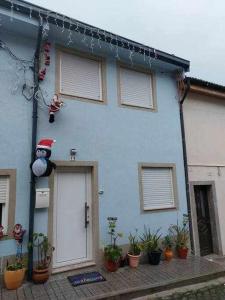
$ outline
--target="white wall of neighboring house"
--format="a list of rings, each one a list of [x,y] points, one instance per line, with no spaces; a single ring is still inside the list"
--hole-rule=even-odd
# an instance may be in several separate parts
[[[225,220],[224,216],[225,210],[225,99],[221,99],[210,96],[202,95],[195,93],[190,93],[183,104],[187,152],[188,161],[189,177],[189,182],[214,182],[216,193],[214,200],[218,209],[219,227],[222,250],[223,254],[225,254]]]

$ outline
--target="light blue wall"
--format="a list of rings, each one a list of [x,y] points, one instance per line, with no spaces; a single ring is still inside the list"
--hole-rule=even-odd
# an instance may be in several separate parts
[[[137,228],[142,232],[144,224],[148,225],[153,229],[162,228],[162,233],[166,232],[170,224],[177,222],[177,217],[182,218],[182,214],[186,212],[186,199],[178,100],[175,79],[168,73],[156,72],[157,112],[153,112],[129,108],[119,107],[117,97],[117,77],[116,62],[114,58],[108,56],[106,69],[107,77],[107,104],[103,105],[79,101],[72,99],[64,99],[65,105],[56,116],[56,121],[52,125],[48,121],[48,110],[40,101],[38,124],[38,138],[48,137],[56,140],[52,153],[52,160],[69,160],[69,149],[74,148],[78,149],[77,160],[88,161],[98,161],[99,167],[99,187],[104,190],[104,194],[99,196],[100,222],[100,244],[107,243],[106,217],[111,216],[118,216],[118,229],[125,234],[120,243],[126,243],[129,232]],[[17,168],[17,193],[16,222],[20,222],[28,229],[29,189],[29,172],[31,137],[31,117],[32,103],[28,103],[21,95],[20,90],[13,96],[8,89],[12,83],[14,63],[4,52],[0,51],[0,81],[3,88],[1,92],[1,99],[0,122],[4,129],[0,131],[1,138],[0,163],[0,168]],[[138,175],[138,162],[154,163],[176,163],[179,205],[179,211],[164,211],[141,214],[140,207]],[[20,41],[5,34],[4,39],[17,55],[25,58],[33,56],[34,42],[26,40]],[[51,63],[46,76],[46,80],[40,85],[47,94],[49,102],[54,94],[55,84],[54,46],[51,52]],[[35,230],[47,232],[47,209],[36,211],[35,220]],[[0,255],[12,254],[15,250],[14,241],[0,241]],[[43,178],[38,180],[38,187],[47,187],[47,179]]]

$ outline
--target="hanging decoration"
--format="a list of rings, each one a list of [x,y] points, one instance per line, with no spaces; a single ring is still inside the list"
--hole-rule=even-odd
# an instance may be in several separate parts
[[[43,81],[45,78],[46,73],[47,69],[46,67],[50,65],[50,55],[51,43],[47,41],[45,41],[42,47],[40,58],[40,69],[38,79],[39,77],[39,81]]]
[[[158,59],[157,51],[154,49],[126,39],[119,36],[73,19],[46,9],[38,8],[34,6],[21,3],[20,6],[16,0],[3,0],[9,3],[8,7],[10,11],[10,19],[13,23],[14,18],[16,17],[17,11],[21,11],[21,7],[26,7],[28,18],[39,18],[39,23],[42,28],[42,33],[45,40],[43,43],[40,59],[40,70],[38,76],[40,82],[44,81],[51,61],[50,53],[51,47],[51,43],[46,39],[50,28],[50,24],[57,30],[67,38],[66,44],[71,47],[78,38],[86,47],[89,47],[90,51],[94,53],[94,50],[98,48],[103,48],[103,45],[107,43],[112,54],[116,60],[121,60],[120,55],[122,55],[121,49],[125,49],[127,52],[127,60],[129,60],[131,65],[135,63],[133,58],[135,54],[142,56],[144,65],[149,65],[150,70],[152,67],[152,61]],[[16,56],[4,42],[0,40],[0,50],[3,49],[16,61],[15,71],[15,78],[11,92],[15,95],[22,86],[22,94],[28,102],[34,99],[38,102],[38,106],[42,109],[41,100],[46,108],[48,106],[49,120],[50,124],[54,122],[54,116],[55,112],[59,111],[62,105],[54,95],[52,102],[46,101],[44,97],[40,84],[37,92],[34,96],[34,82],[29,79],[31,76],[25,76],[29,72],[33,72],[33,65],[34,57],[30,60],[21,59]],[[77,33],[76,38],[72,34]]]
[[[89,46],[91,51],[93,52],[97,45],[99,49],[102,48],[102,42],[107,42],[116,59],[120,60],[119,49],[124,47],[128,52],[128,58],[130,61],[131,65],[133,65],[133,56],[137,53],[143,57],[143,62],[148,63],[150,68],[152,67],[152,59],[158,59],[158,55],[156,49],[148,47],[132,41],[132,43],[128,40],[90,25],[69,18],[64,15],[53,12],[46,9],[41,9],[36,7],[28,6],[28,16],[31,20],[34,16],[39,18],[40,26],[43,26],[43,34],[45,38],[49,29],[49,23],[53,24],[62,33],[67,32],[67,41],[66,43],[68,46],[74,43],[72,36],[74,31],[80,34],[76,37],[78,38],[81,37],[81,41],[85,46]],[[9,8],[11,12],[10,16],[11,22],[15,18],[14,14],[19,8],[17,2],[13,0],[5,0],[9,2]],[[44,80],[46,73],[46,69],[45,67],[40,70],[39,79],[40,81]],[[149,56],[147,61],[146,56]]]
[[[54,163],[51,161],[49,159],[51,155],[51,148],[55,140],[51,139],[43,139],[41,140],[40,140],[36,148],[36,157],[35,161],[31,164],[31,168],[33,172],[33,174],[37,177],[46,177],[50,175],[53,169],[57,168],[56,167],[55,163]]]
[[[17,260],[21,261],[22,259],[22,249],[23,237],[26,232],[26,230],[24,230],[21,224],[16,224],[14,227],[13,232],[13,236],[16,241],[17,245],[17,251],[16,256]]]
[[[55,120],[55,113],[58,112],[63,105],[64,104],[63,101],[60,100],[57,94],[56,93],[53,97],[52,101],[49,107],[49,123],[53,123]]]

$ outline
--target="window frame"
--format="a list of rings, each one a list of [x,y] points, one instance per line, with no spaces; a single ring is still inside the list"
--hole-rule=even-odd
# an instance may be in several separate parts
[[[0,169],[0,176],[8,176],[9,178],[9,190],[8,209],[8,214],[7,231],[5,227],[4,230],[4,235],[8,235],[9,236],[13,230],[13,228],[15,224],[15,216],[16,198],[16,169]]]
[[[139,187],[140,207],[142,213],[157,212],[176,210],[180,209],[179,208],[178,193],[177,179],[176,168],[176,164],[174,163],[139,163],[138,166]],[[168,168],[172,170],[173,191],[174,197],[174,206],[169,207],[155,208],[145,209],[144,206],[143,192],[142,175],[142,170],[145,168]]]
[[[59,95],[59,97],[63,99],[64,98],[72,100],[76,100],[84,102],[88,102],[100,104],[106,104],[107,102],[107,97],[106,76],[106,58],[101,56],[94,55],[86,52],[82,52],[74,49],[70,49],[56,45],[56,63],[55,76],[56,80],[55,87],[55,93]],[[66,93],[62,93],[60,90],[60,82],[61,78],[60,73],[61,57],[62,53],[70,54],[76,56],[93,60],[99,62],[101,66],[100,71],[101,69],[101,88],[102,98],[101,100],[97,99],[89,98],[80,96],[72,95]]]
[[[156,84],[156,77],[154,72],[143,67],[139,66],[131,66],[127,64],[121,63],[117,63],[117,85],[118,103],[120,107],[132,109],[136,109],[148,111],[153,112],[157,112],[157,103]],[[130,70],[150,75],[151,84],[152,90],[152,101],[153,107],[143,107],[141,106],[124,103],[122,102],[121,95],[121,74],[120,69],[123,68]]]

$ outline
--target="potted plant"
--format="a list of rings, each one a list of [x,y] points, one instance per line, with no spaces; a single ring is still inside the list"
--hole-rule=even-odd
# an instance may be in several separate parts
[[[12,234],[14,239],[15,239],[17,248],[17,252],[15,262],[11,264],[7,261],[6,270],[5,268],[4,275],[4,281],[7,289],[16,289],[21,286],[24,279],[26,269],[25,268],[23,262],[22,246],[23,242],[23,237],[26,231],[27,230],[24,230],[21,224],[15,224],[14,227]],[[3,228],[4,227],[0,226],[0,234],[1,232]]]
[[[159,242],[161,235],[160,233],[159,235],[160,230],[161,229],[159,229],[152,233],[149,228],[148,229],[145,225],[143,234],[141,237],[142,249],[147,253],[148,257],[149,263],[153,265],[158,265],[160,262],[162,251],[159,246]]]
[[[16,289],[20,287],[21,286],[24,279],[25,273],[25,269],[23,263],[16,260],[13,264],[8,264],[8,260],[7,263],[6,269],[4,272],[4,280],[6,288],[11,290],[12,289]]]
[[[173,257],[173,253],[172,249],[173,243],[172,237],[171,235],[167,235],[164,237],[163,244],[165,248],[164,253],[164,257],[166,261],[170,261]]]
[[[119,268],[120,260],[122,254],[122,250],[116,243],[118,238],[121,237],[122,237],[122,233],[117,233],[116,230],[116,224],[117,218],[113,217],[109,217],[107,218],[108,222],[108,233],[110,236],[110,244],[108,245],[104,248],[104,252],[105,266],[108,271],[113,272],[114,272]]]
[[[141,251],[140,244],[137,237],[137,228],[136,230],[136,234],[134,235],[133,236],[130,232],[128,239],[129,237],[130,246],[128,254],[129,262],[129,266],[132,267],[137,267],[139,264],[139,260],[141,255]]]
[[[171,234],[175,235],[174,236],[176,247],[177,253],[179,258],[185,259],[187,258],[188,250],[189,235],[188,222],[186,215],[184,215],[182,225],[180,225],[179,226],[178,221],[176,225],[171,225],[169,231],[170,229]]]
[[[48,280],[49,276],[49,266],[51,262],[52,254],[54,250],[54,247],[49,243],[48,238],[47,236],[42,233],[34,233],[33,235],[33,239],[32,243],[29,244],[29,247],[34,247],[32,248],[36,249],[37,255],[37,259],[35,267],[33,269],[33,274],[32,278],[35,284],[36,283],[44,283]]]

